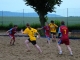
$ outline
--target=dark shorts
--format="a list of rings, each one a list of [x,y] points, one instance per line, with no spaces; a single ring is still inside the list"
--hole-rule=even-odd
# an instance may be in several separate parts
[[[51,32],[51,34],[56,35],[56,32],[54,33],[55,32]]]
[[[59,39],[58,44],[62,44],[69,45],[70,44],[69,40],[65,41],[60,40]]]
[[[15,36],[10,34],[9,33],[10,38],[14,40],[15,40]]]
[[[32,41],[29,39],[28,38],[29,42],[31,42],[34,46],[36,43],[36,41]]]

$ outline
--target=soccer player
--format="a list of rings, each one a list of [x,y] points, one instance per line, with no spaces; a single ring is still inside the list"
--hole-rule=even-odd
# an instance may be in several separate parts
[[[44,29],[45,30],[45,34],[47,39],[48,44],[50,44],[50,28],[48,23],[46,22],[44,27],[40,28],[37,29],[39,30]]]
[[[68,35],[68,30],[67,25],[66,27],[64,21],[62,21],[61,24],[60,28],[59,26],[60,29],[59,30],[61,34],[60,36],[60,40],[59,40],[57,45],[59,50],[59,54],[62,54],[62,50],[60,45],[63,44],[65,44],[70,52],[70,55],[73,55],[72,51],[69,45],[70,45],[70,43]]]
[[[50,29],[52,40],[54,43],[56,40],[56,30],[58,27],[54,22],[52,19],[50,25],[49,23]]]
[[[26,26],[28,27],[23,31],[23,30],[20,31],[24,34],[27,34],[29,37],[30,38],[26,40],[25,43],[27,47],[28,51],[30,51],[30,48],[28,44],[30,42],[38,49],[39,53],[43,53],[42,52],[41,48],[37,45],[36,40],[35,34],[37,33],[39,37],[40,37],[40,36],[36,29],[30,27],[30,26],[27,22]]]
[[[15,37],[14,34],[16,33],[17,29],[17,25],[14,25],[14,27],[8,30],[7,33],[9,33],[10,39],[11,37],[10,45],[14,45],[15,41]]]

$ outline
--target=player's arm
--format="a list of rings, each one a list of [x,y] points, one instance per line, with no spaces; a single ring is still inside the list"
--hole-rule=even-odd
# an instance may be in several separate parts
[[[37,28],[37,30],[45,29],[45,27],[41,27],[43,28]]]
[[[24,29],[21,29],[21,33],[24,34],[26,33],[22,30]]]
[[[40,38],[40,34],[39,33],[35,28],[34,31],[38,37],[39,38]]]
[[[12,28],[10,29],[5,33],[10,33],[8,32],[12,31]]]
[[[9,33],[9,29],[8,31],[5,32],[8,33]]]
[[[55,23],[55,27],[58,28],[58,27]]]
[[[37,30],[40,30],[44,28],[42,28],[37,28]]]
[[[14,33],[18,35],[19,32],[18,31],[14,31],[16,32]]]
[[[23,29],[21,29],[21,33],[23,34]]]
[[[22,28],[21,31],[22,34],[27,34],[28,32],[26,28],[23,32],[23,29]]]
[[[37,32],[36,31],[37,38],[40,38],[40,34]]]

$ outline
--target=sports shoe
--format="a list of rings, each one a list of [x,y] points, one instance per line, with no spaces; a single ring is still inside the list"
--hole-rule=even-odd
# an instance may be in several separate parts
[[[72,55],[74,54],[70,53],[71,56],[74,56]]]
[[[59,54],[62,55],[62,51],[60,51]]]

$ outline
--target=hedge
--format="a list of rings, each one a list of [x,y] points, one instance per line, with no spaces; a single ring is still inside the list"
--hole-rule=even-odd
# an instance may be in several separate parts
[[[76,30],[80,30],[80,24],[76,24],[72,25],[68,25],[69,31]],[[13,27],[13,23],[8,24],[10,25],[0,25],[0,30],[7,30]],[[38,23],[34,23],[30,25],[32,26],[30,27],[36,28],[40,28],[42,26]],[[25,29],[26,27],[27,26],[21,24],[19,25],[18,26],[18,30]],[[55,25],[56,23],[59,27],[60,25],[60,21],[59,20],[55,20]]]

